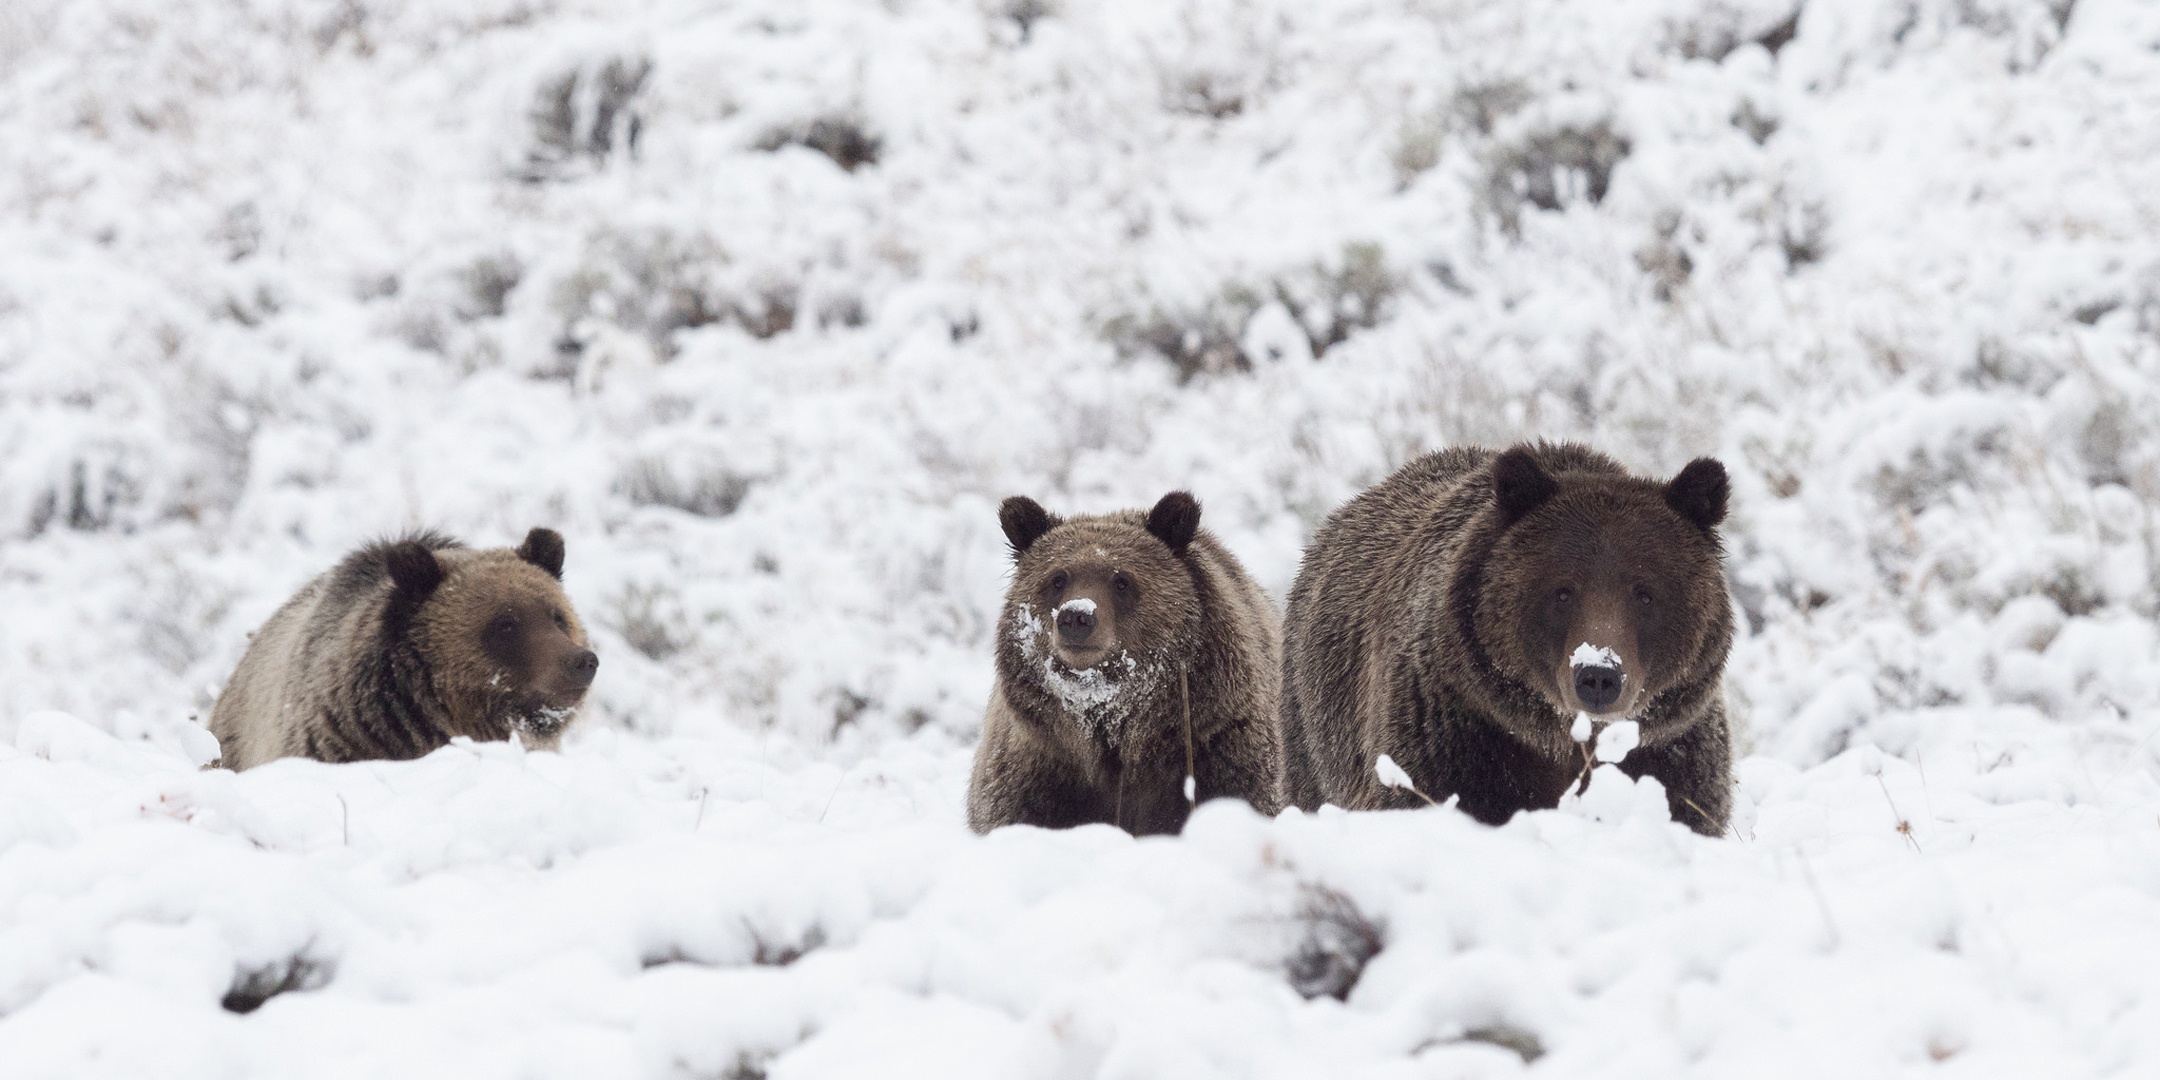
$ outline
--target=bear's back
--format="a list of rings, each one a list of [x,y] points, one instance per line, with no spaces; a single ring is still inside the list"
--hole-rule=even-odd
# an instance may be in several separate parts
[[[221,766],[239,771],[287,755],[283,718],[307,712],[312,705],[306,698],[310,627],[317,622],[329,573],[314,578],[283,605],[255,632],[242,658],[216,700],[208,727],[219,743]]]
[[[1184,556],[1194,575],[1203,607],[1202,648],[1223,650],[1223,662],[1216,666],[1225,684],[1215,690],[1232,701],[1218,711],[1217,721],[1228,715],[1258,715],[1272,719],[1279,706],[1279,675],[1282,650],[1281,618],[1271,599],[1229,550],[1210,531],[1198,532]]]
[[[209,729],[219,739],[222,766],[239,771],[283,757],[309,754],[309,733],[358,703],[351,689],[379,659],[384,614],[392,589],[383,553],[389,542],[384,540],[351,552],[300,590],[259,629],[213,708]],[[455,542],[431,533],[415,537],[439,551],[455,548]]]

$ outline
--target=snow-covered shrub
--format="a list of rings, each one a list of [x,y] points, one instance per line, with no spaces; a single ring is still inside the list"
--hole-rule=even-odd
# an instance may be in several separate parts
[[[1758,44],[1774,57],[1796,35],[1805,4],[1791,0],[1709,0],[1681,17],[1672,18],[1667,25],[1667,46],[1684,58],[1721,62],[1741,45]]]
[[[1374,242],[1354,242],[1344,245],[1337,257],[1313,266],[1307,273],[1279,277],[1273,284],[1273,294],[1306,331],[1311,355],[1317,358],[1348,339],[1353,331],[1374,328],[1390,314],[1390,305],[1402,287],[1401,277],[1389,266],[1383,246]]]
[[[1103,336],[1125,357],[1152,354],[1172,364],[1181,383],[1197,377],[1251,371],[1253,362],[1240,345],[1246,322],[1259,305],[1257,295],[1235,286],[1201,309],[1177,314],[1156,310],[1144,316],[1117,315],[1104,322]]]
[[[1389,264],[1384,249],[1378,243],[1354,241],[1323,258],[1282,271],[1253,285],[1237,281],[1223,286],[1204,305],[1173,312],[1154,307],[1146,315],[1120,314],[1104,321],[1103,335],[1124,357],[1152,354],[1172,364],[1182,384],[1196,377],[1252,371],[1256,360],[1280,360],[1286,352],[1268,326],[1254,324],[1280,311],[1303,339],[1295,351],[1306,358],[1319,358],[1360,330],[1372,329],[1388,317],[1405,280]]]
[[[638,586],[626,586],[616,599],[609,617],[613,628],[634,648],[651,660],[663,662],[695,643],[694,632],[687,624],[678,592],[664,585]]]
[[[457,279],[464,289],[456,304],[458,314],[467,319],[493,318],[502,316],[506,310],[508,296],[521,281],[524,271],[521,261],[509,253],[492,253],[478,256],[457,271]]]
[[[1678,211],[1667,211],[1656,220],[1654,237],[1635,251],[1635,263],[1651,281],[1654,294],[1660,302],[1671,302],[1678,291],[1689,281],[1695,265],[1680,234],[1684,220]]]
[[[757,149],[768,152],[792,145],[804,147],[824,155],[844,171],[852,173],[862,166],[878,164],[883,152],[883,138],[870,129],[866,120],[857,113],[835,113],[773,128],[760,137],[755,145]]]
[[[1031,42],[1034,28],[1042,20],[1059,14],[1059,4],[1051,0],[985,0],[986,11],[993,18],[1010,24],[1016,34],[1018,44],[1024,45]]]
[[[219,1002],[226,1011],[239,1014],[252,1013],[272,998],[287,993],[318,990],[329,984],[334,975],[335,965],[327,960],[304,953],[300,953],[259,967],[242,967],[236,971],[231,985]]]
[[[1300,905],[1295,920],[1300,930],[1297,944],[1285,963],[1285,972],[1294,990],[1307,999],[1324,996],[1345,1001],[1369,962],[1386,946],[1387,928],[1361,910],[1346,893],[1324,886],[1305,886],[1301,892]]]
[[[1284,77],[1286,44],[1293,37],[1293,11],[1253,0],[1184,0],[1160,5],[1141,34],[1142,47],[1154,72],[1159,106],[1172,114],[1220,122],[1243,114]]]
[[[641,54],[608,54],[586,57],[543,78],[533,92],[526,116],[530,139],[517,175],[529,181],[561,179],[603,162],[615,155],[636,155],[643,122],[635,103],[653,70],[652,58]]]
[[[1629,155],[1630,144],[1609,119],[1601,118],[1584,124],[1564,123],[1526,130],[1498,139],[1489,153],[1486,174],[1487,205],[1506,232],[1516,232],[1524,205],[1550,211],[1583,199],[1594,206],[1605,198],[1614,169]]]
[[[665,506],[703,517],[722,517],[734,513],[751,489],[754,480],[716,463],[695,464],[667,458],[642,457],[632,461],[625,469],[617,486],[620,493],[634,504],[642,506]]]
[[[801,303],[800,281],[781,268],[737,266],[726,249],[708,233],[653,226],[640,229],[605,230],[588,238],[583,257],[548,288],[549,308],[560,321],[559,346],[573,354],[585,346],[587,319],[642,335],[661,358],[675,355],[675,332],[725,322],[758,339],[769,338],[794,328]]]

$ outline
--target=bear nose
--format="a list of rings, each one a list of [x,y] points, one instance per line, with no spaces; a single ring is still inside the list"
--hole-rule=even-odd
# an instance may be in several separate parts
[[[589,649],[583,649],[567,658],[565,665],[573,683],[580,687],[589,686],[597,672],[598,660],[596,653]]]
[[[1056,624],[1062,644],[1074,646],[1085,644],[1092,635],[1097,622],[1096,614],[1073,607],[1067,607],[1057,613]]]
[[[1624,677],[1622,671],[1614,667],[1594,665],[1577,668],[1574,675],[1575,690],[1579,700],[1589,711],[1602,711],[1620,698]]]

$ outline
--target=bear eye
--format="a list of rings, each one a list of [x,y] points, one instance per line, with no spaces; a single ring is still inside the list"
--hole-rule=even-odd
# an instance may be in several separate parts
[[[1576,596],[1575,590],[1571,587],[1561,586],[1554,592],[1554,600],[1556,604],[1564,606],[1573,602]]]
[[[1065,572],[1061,571],[1054,574],[1049,581],[1050,589],[1055,592],[1064,592],[1069,584],[1069,577]]]
[[[1113,589],[1120,596],[1129,598],[1134,593],[1134,587],[1130,579],[1121,573],[1113,576]]]
[[[1654,603],[1653,595],[1647,588],[1637,587],[1634,591],[1634,597],[1639,606],[1648,607]]]
[[[551,613],[553,621],[557,628],[562,631],[567,633],[569,629],[568,621],[564,613],[560,609]]]
[[[515,615],[510,613],[503,613],[491,620],[484,631],[488,638],[498,640],[514,638],[518,630],[518,621]]]

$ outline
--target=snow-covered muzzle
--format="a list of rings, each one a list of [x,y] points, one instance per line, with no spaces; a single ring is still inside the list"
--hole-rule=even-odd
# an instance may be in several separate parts
[[[1544,649],[1552,670],[1549,692],[1558,713],[1571,719],[1586,715],[1600,723],[1631,717],[1651,700],[1644,692],[1646,680],[1639,651],[1639,626],[1628,602],[1630,591],[1607,582],[1589,581],[1578,591],[1568,587],[1569,601],[1561,606]]]
[[[1045,614],[1027,602],[1013,605],[1012,640],[1023,662],[1040,673],[1042,687],[1073,717],[1082,722],[1088,736],[1114,744],[1135,705],[1151,696],[1168,666],[1161,657],[1114,646],[1079,651],[1064,645],[1056,619],[1088,601],[1067,601]]]
[[[579,705],[559,706],[541,705],[519,713],[512,718],[511,726],[519,733],[529,739],[554,739],[577,716]]]

